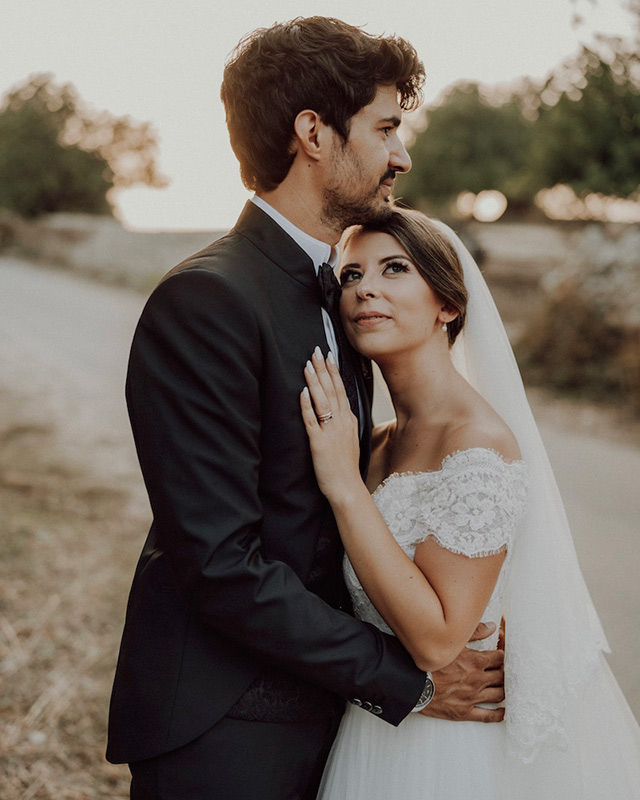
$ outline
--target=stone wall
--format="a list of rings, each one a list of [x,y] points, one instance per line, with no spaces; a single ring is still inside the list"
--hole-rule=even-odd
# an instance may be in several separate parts
[[[536,306],[568,283],[578,286],[605,312],[625,324],[639,325],[640,317],[640,226],[591,223],[543,223],[497,222],[488,224],[470,223],[465,228],[468,237],[483,254],[482,266],[505,320],[514,330],[524,327]],[[225,233],[221,230],[182,232],[140,232],[127,230],[114,218],[75,214],[55,214],[30,222],[6,215],[0,217],[0,245],[17,247],[26,255],[97,277],[104,281],[125,284],[147,292],[167,270]]]
[[[540,310],[561,293],[577,294],[615,326],[637,328],[640,321],[640,225],[570,222],[528,223],[498,222],[489,224],[474,223],[468,226],[468,231],[484,254],[483,270],[512,336],[517,341]]]
[[[78,214],[55,214],[32,221],[27,221],[7,216],[0,218],[0,245],[16,248],[26,256],[52,263],[95,277],[106,282],[123,284],[145,291],[150,290],[163,274],[185,258],[201,249],[227,231],[221,230],[182,232],[141,232],[128,230],[113,218]]]
[[[521,365],[528,380],[598,400],[615,403],[640,417],[640,225],[605,225],[589,224],[569,240],[570,247],[562,262],[542,274],[539,286],[540,301],[536,313],[529,318],[518,339],[517,349]]]

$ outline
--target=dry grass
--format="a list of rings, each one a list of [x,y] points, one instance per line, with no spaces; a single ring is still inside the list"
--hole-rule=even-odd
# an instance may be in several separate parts
[[[53,430],[16,419],[9,411],[9,398],[0,394],[0,768],[3,800],[115,800],[128,797],[128,769],[104,762],[107,706],[131,572],[146,522],[133,517],[124,492],[92,483],[70,465],[55,461]]]

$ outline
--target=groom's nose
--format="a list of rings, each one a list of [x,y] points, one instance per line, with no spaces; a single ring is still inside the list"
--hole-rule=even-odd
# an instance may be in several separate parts
[[[411,159],[402,141],[396,134],[393,148],[390,152],[389,165],[395,172],[406,173],[411,169],[412,163]]]

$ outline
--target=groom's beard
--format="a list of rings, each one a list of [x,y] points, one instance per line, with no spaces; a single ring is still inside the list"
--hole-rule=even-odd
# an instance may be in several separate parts
[[[333,183],[325,187],[321,215],[323,222],[331,227],[342,231],[354,224],[378,224],[386,221],[392,215],[392,201],[382,193],[382,182],[395,177],[395,170],[389,169],[378,180],[365,184],[363,180],[366,170],[357,158],[346,149],[336,164]]]

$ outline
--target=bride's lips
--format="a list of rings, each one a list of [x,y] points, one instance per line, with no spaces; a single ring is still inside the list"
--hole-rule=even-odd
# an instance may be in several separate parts
[[[375,311],[371,311],[367,312],[362,312],[356,315],[353,319],[353,323],[360,328],[370,328],[376,326],[391,318],[390,317],[379,312]]]

